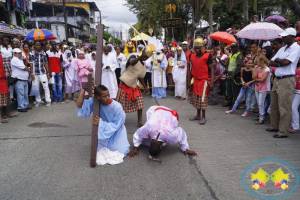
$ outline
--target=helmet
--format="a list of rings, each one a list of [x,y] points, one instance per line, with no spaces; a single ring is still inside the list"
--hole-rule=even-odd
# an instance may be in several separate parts
[[[194,39],[194,47],[204,47],[205,45],[205,43],[203,39],[199,38],[198,37],[195,41]]]

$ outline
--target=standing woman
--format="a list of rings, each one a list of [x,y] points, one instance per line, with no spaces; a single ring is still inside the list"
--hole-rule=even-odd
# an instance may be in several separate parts
[[[9,77],[11,77],[12,70],[11,69],[11,63],[12,53],[12,49],[13,48],[9,47],[9,41],[10,41],[8,37],[4,35],[3,37],[2,35],[1,41],[2,45],[0,47],[0,53],[2,56],[3,61],[3,65],[6,76],[6,80],[8,80]],[[13,96],[14,90],[14,86],[12,85],[7,85],[9,89],[10,93],[10,96],[11,100],[14,100]]]
[[[176,54],[175,54],[173,70],[172,69],[173,79],[175,83],[175,97],[180,100],[185,100],[186,98],[186,83],[187,63],[185,54],[180,46],[175,50],[177,50]]]
[[[73,100],[77,100],[74,97],[74,92],[78,91],[79,89],[78,81],[77,78],[77,74],[75,70],[75,60],[70,50],[66,50],[63,56],[63,67],[65,71],[65,78],[64,83],[66,86],[64,87],[64,91],[66,95],[65,102],[68,103],[69,103],[68,94],[71,93],[72,95],[71,99]]]
[[[118,85],[120,84],[120,79],[119,79],[122,74],[123,73],[125,69],[126,63],[127,62],[125,54],[121,53],[121,49],[118,45],[116,48],[116,53],[118,65],[115,71],[116,76]]]
[[[77,73],[77,77],[78,83],[81,88],[81,92],[83,90],[82,86],[82,82],[88,82],[88,74],[90,74],[93,70],[90,65],[90,62],[85,58],[85,54],[84,51],[80,51],[79,50],[78,59],[76,59],[74,63],[75,65],[75,69]],[[88,94],[88,92],[85,92],[85,96],[89,95]]]
[[[226,89],[226,75],[224,75],[223,73],[228,64],[228,57],[224,52],[224,46],[223,46],[219,45],[221,46],[216,47],[216,52],[217,56],[216,58],[217,62],[217,66],[219,69],[221,74],[223,74],[223,75],[220,76],[220,80],[224,95],[224,100],[225,104],[227,100]]]

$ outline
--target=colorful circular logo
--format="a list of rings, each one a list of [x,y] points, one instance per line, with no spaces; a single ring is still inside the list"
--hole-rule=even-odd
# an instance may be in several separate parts
[[[248,166],[243,173],[242,177],[242,181],[245,188],[248,192],[257,197],[267,199],[274,199],[281,198],[288,195],[293,192],[296,188],[299,182],[299,176],[297,172],[294,167],[290,164],[284,161],[276,159],[264,159],[255,162]]]

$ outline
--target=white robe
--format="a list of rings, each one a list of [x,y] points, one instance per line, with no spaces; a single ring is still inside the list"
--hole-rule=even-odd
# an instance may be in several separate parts
[[[111,98],[115,99],[117,95],[118,89],[117,78],[116,80],[115,70],[118,66],[118,64],[115,56],[114,55],[109,53],[108,55],[103,54],[102,60],[103,64],[102,71],[102,85],[106,86],[109,90],[110,94],[110,98]],[[106,66],[110,66],[110,68],[106,70]]]
[[[119,65],[119,68],[121,68],[121,73],[122,75],[125,70],[126,65],[127,61],[125,54],[121,53],[120,52],[119,56],[117,56],[117,61]],[[121,61],[119,60],[118,59],[121,59]]]
[[[158,54],[158,59],[161,59],[161,56],[163,56],[162,63],[163,63],[163,67],[164,67],[162,71],[162,74],[159,74],[159,70],[157,69],[152,69],[152,83],[153,87],[159,87],[166,88],[167,86],[166,75],[166,71],[168,63],[168,62],[165,55],[162,52],[159,56]],[[153,55],[151,58],[151,61],[153,61]],[[164,82],[161,82],[162,81]]]
[[[185,61],[180,61],[174,60],[174,65],[172,71],[173,78],[175,85],[175,96],[178,96],[186,98],[186,80],[187,66],[187,62]],[[184,68],[180,68],[178,67],[182,65],[186,66]],[[180,62],[180,65],[178,65],[178,62]]]

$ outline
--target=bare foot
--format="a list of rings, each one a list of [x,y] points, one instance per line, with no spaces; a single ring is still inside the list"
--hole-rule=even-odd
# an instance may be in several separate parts
[[[145,124],[142,123],[139,123],[138,122],[137,127],[141,127]]]

